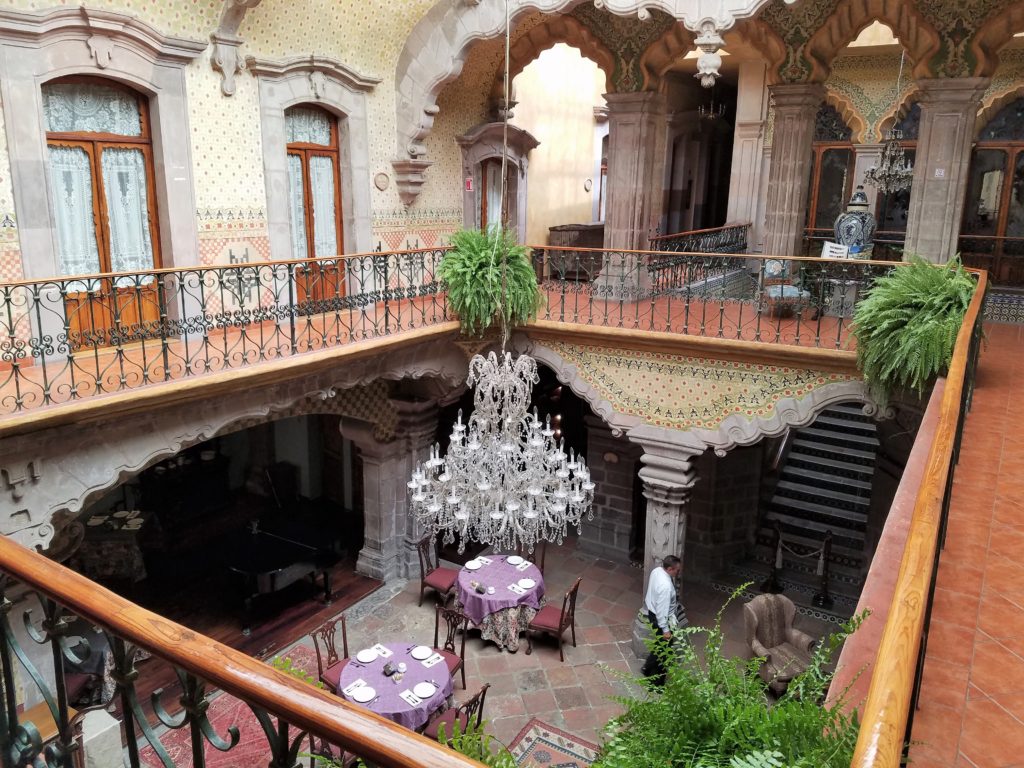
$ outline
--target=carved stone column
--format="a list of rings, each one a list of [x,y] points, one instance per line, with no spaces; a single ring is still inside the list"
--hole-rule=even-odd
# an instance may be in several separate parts
[[[805,84],[777,84],[769,87],[774,106],[774,124],[766,210],[765,253],[779,256],[796,255],[800,253],[808,200],[808,182],[812,159],[812,145],[816,115],[824,96],[824,87],[817,83]]]
[[[905,252],[918,254],[936,263],[944,263],[957,252],[959,230],[963,213],[975,120],[980,100],[990,81],[986,78],[919,79],[921,115],[907,223]]]
[[[342,419],[342,433],[357,445],[361,453],[363,468],[364,510],[364,543],[357,560],[356,569],[358,573],[385,581],[397,577],[407,577],[417,566],[415,546],[419,533],[409,514],[406,484],[414,466],[414,456],[422,458],[433,439],[437,416],[437,407],[434,401],[392,400],[399,417],[396,439],[384,443],[374,436],[372,424],[351,419]]]
[[[760,190],[763,152],[763,140],[768,98],[765,83],[766,66],[763,62],[752,61],[740,63],[732,160],[731,164],[727,222],[750,222],[756,225],[758,195]],[[749,243],[757,242],[753,231]]]
[[[665,96],[652,92],[606,94],[609,122],[609,141],[606,214],[604,244],[606,249],[647,249],[649,239],[661,220],[664,207],[664,167],[666,159],[667,126]]]

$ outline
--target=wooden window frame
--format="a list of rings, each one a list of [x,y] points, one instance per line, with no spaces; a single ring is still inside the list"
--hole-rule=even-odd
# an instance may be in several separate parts
[[[299,156],[301,164],[304,210],[303,230],[305,234],[307,247],[307,258],[329,258],[344,255],[344,235],[340,169],[341,157],[338,130],[338,121],[335,115],[319,106],[302,102],[285,110],[285,120],[287,125],[288,112],[293,109],[309,109],[323,113],[328,117],[330,128],[330,145],[325,145],[308,142],[287,142],[286,147],[287,156]],[[331,157],[334,171],[334,194],[336,241],[338,245],[338,254],[317,254],[314,234],[315,208],[312,194],[309,158],[316,156]]]
[[[481,163],[480,206],[480,228],[485,230],[488,226],[488,205],[487,201],[488,179],[488,168],[493,167],[500,176],[502,161],[500,157],[487,157]],[[502,197],[503,207],[500,218],[499,226],[504,230],[508,228],[510,207],[510,175],[504,179],[504,188]],[[514,163],[508,162],[508,170],[515,169]]]
[[[817,217],[821,179],[821,168],[823,156],[827,151],[836,150],[848,150],[850,154],[847,177],[843,193],[843,200],[848,199],[852,193],[854,176],[853,172],[856,161],[856,155],[853,143],[849,141],[842,142],[838,141],[812,143],[812,162],[811,185],[808,201],[805,228],[808,234],[813,236],[822,229],[813,226]]]
[[[66,84],[81,84],[101,86],[120,91],[134,99],[139,109],[140,136],[131,136],[102,132],[76,131],[46,131],[46,146],[76,147],[84,150],[88,154],[93,192],[93,217],[99,263],[99,274],[112,273],[111,245],[108,213],[102,167],[102,154],[105,149],[117,148],[141,150],[144,158],[146,177],[146,194],[153,261],[151,269],[159,269],[162,265],[158,223],[159,219],[155,186],[155,179],[148,99],[141,94],[115,81],[90,76],[72,76],[49,81],[41,87]]]

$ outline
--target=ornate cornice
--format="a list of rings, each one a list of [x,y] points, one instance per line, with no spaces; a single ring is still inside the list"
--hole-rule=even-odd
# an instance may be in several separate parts
[[[308,56],[298,56],[280,60],[262,59],[251,56],[247,57],[245,61],[247,67],[255,76],[267,78],[282,78],[304,73],[310,76],[315,94],[317,89],[314,79],[318,73],[350,90],[362,92],[370,92],[381,82],[380,78],[362,74],[333,58],[312,54]]]

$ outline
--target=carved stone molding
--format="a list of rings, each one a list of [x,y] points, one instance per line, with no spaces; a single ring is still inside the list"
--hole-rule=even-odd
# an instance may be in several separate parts
[[[396,159],[391,162],[395,172],[396,186],[401,200],[406,206],[410,206],[418,197],[426,181],[426,171],[433,163],[427,160],[414,158],[412,159]]]
[[[310,89],[315,98],[320,99],[324,97],[325,78],[335,81],[350,90],[368,93],[381,82],[380,78],[363,74],[332,58],[314,54],[278,60],[265,59],[248,56],[245,61],[247,67],[254,75],[272,78],[284,78],[299,72],[310,79]]]
[[[235,77],[244,70],[245,66],[239,50],[244,41],[237,33],[247,12],[260,4],[261,0],[225,0],[218,29],[210,35],[213,46],[211,58],[211,65],[214,70],[221,73],[221,89],[225,96],[234,95],[236,88]]]

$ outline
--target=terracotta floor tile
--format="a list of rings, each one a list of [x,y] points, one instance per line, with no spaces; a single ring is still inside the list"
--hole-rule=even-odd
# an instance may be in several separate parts
[[[929,652],[922,678],[922,690],[932,705],[945,707],[954,712],[962,711],[966,703],[970,669],[968,665],[949,663],[941,660]],[[929,651],[932,647],[933,636],[929,636]]]
[[[973,658],[975,639],[975,627],[967,627],[947,622],[933,618],[929,628],[927,661],[934,659],[947,664],[968,666]]]
[[[996,592],[986,592],[982,598],[978,619],[978,628],[994,639],[1007,638],[1019,638],[1024,639],[1024,609],[1014,602],[1003,597]]]
[[[973,661],[971,665],[970,682],[986,695],[990,696],[1001,693],[1024,693],[1024,659],[1014,653],[998,641],[975,642]]]
[[[988,767],[1019,765],[1024,754],[1024,725],[999,706],[990,700],[969,700],[964,714],[963,725],[959,746],[960,753],[976,765]]]
[[[1020,564],[1022,560],[1015,560],[996,554],[990,554],[985,564],[985,589],[1000,592],[1013,592],[1020,591],[1024,581],[1024,565]]]
[[[950,591],[975,596],[982,595],[984,571],[982,567],[962,566],[958,563],[956,567],[943,567],[941,561],[936,583],[937,588],[946,589]]]
[[[937,588],[935,592],[932,614],[933,620],[943,621],[960,626],[972,629],[976,628],[978,611],[980,601],[979,597]]]
[[[916,768],[954,768],[955,764],[955,760],[944,759],[937,754],[936,751],[925,745],[915,745],[911,747],[909,758],[909,764]]]
[[[953,725],[961,722],[961,715],[960,711],[933,704],[925,699],[927,694],[923,693],[921,706],[915,715],[912,732],[912,740],[917,748],[923,748],[937,759],[950,766],[955,761],[960,747],[960,729]],[[969,702],[968,707],[974,702]]]

